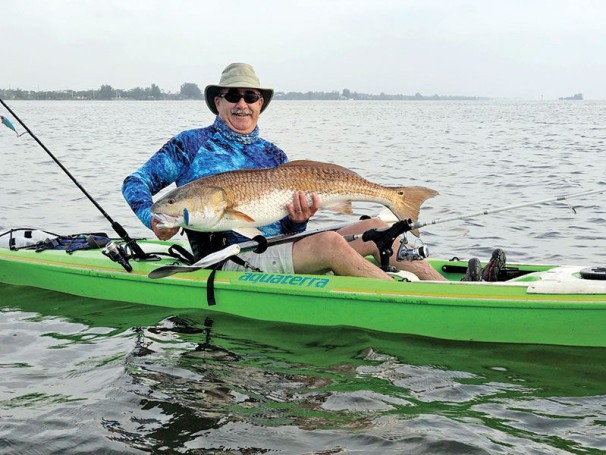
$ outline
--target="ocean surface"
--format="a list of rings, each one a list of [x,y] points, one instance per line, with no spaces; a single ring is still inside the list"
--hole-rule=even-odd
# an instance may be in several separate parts
[[[263,323],[204,311],[181,311],[65,296],[53,292],[0,284],[0,454],[94,453],[278,453],[545,454],[606,452],[606,349],[452,342],[386,334],[341,327],[325,328]],[[579,101],[367,102],[276,101],[260,118],[261,135],[283,148],[292,159],[311,159],[339,163],[380,184],[430,186],[441,193],[422,207],[421,221],[469,217],[424,227],[422,237],[434,256],[488,259],[493,248],[504,247],[510,261],[606,265],[606,202],[604,194],[574,198],[575,193],[606,188],[606,102]],[[112,218],[120,222],[132,236],[150,236],[121,198],[121,181],[175,133],[214,121],[203,102],[109,102],[13,101],[8,104]],[[97,231],[112,233],[108,222],[31,137],[2,128],[0,132],[0,233],[15,227],[35,227],[62,234]],[[356,203],[356,217],[321,212],[311,227],[378,213],[381,207]],[[564,196],[567,200],[505,210],[500,209]],[[20,132],[24,129],[0,106],[0,114],[9,116]]]

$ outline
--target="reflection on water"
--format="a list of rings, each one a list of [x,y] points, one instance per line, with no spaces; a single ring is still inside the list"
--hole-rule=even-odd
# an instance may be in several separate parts
[[[0,285],[0,453],[217,453],[266,453],[599,453],[606,450],[605,349],[457,343],[375,333],[358,330],[270,324],[200,311],[175,314],[166,309],[83,299],[38,290]],[[442,193],[423,207],[423,221],[604,187],[605,105],[599,102],[488,102],[275,102],[261,119],[261,133],[285,149],[292,159],[314,158],[344,165],[379,183],[431,186]],[[121,198],[119,190],[122,180],[177,131],[211,123],[212,119],[201,102],[11,102],[11,106],[115,220],[119,220],[132,235],[148,235]],[[511,261],[606,263],[606,211],[603,196],[569,200],[577,214],[563,203],[519,209],[423,230],[434,256],[488,256],[494,246],[504,246]],[[29,226],[64,233],[110,230],[109,225],[31,138],[0,133],[0,229]],[[317,223],[333,223],[344,218],[324,211]],[[376,213],[377,206],[358,205],[359,213]]]
[[[81,450],[123,453],[142,451],[161,452],[207,451],[318,453],[563,453],[605,450],[606,351],[602,349],[447,342],[342,328],[323,328],[266,323],[201,311],[189,311],[176,315],[170,310],[65,296],[50,292],[1,285],[0,290],[9,299],[0,313],[1,358],[0,399],[0,445],[5,453],[23,453],[44,446],[55,452]]]

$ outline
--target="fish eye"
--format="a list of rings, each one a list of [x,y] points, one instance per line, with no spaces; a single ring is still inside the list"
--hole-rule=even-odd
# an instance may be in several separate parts
[[[169,204],[173,204],[175,203],[175,199],[171,198],[167,200],[168,205]]]

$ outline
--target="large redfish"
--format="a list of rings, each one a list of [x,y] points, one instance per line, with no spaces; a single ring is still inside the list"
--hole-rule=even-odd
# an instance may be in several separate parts
[[[289,162],[273,168],[232,171],[201,178],[172,190],[152,205],[151,212],[163,227],[183,227],[196,231],[208,232],[234,230],[263,226],[287,216],[286,204],[292,202],[295,191],[305,191],[308,195],[315,194],[320,197],[320,207],[346,214],[352,214],[352,201],[362,201],[379,203],[390,209],[398,219],[410,219],[417,220],[420,207],[425,200],[438,194],[435,190],[424,187],[387,187],[370,182],[352,171],[338,165],[313,161],[302,160]]]

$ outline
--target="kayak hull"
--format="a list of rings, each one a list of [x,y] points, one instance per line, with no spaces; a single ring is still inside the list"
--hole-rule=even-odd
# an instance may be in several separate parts
[[[480,283],[460,282],[458,273],[444,273],[452,282],[402,282],[327,275],[305,275],[218,271],[214,280],[216,305],[208,306],[207,299],[208,270],[183,273],[156,280],[148,278],[148,273],[160,266],[175,263],[173,258],[141,262],[131,260],[132,272],[128,272],[121,266],[103,255],[100,250],[82,250],[69,254],[60,250],[46,250],[38,253],[27,249],[15,251],[0,248],[0,282],[10,285],[30,286],[84,297],[159,306],[177,309],[203,308],[258,320],[321,326],[349,326],[378,331],[463,341],[545,344],[606,347],[606,281],[583,280],[579,276],[580,267],[559,267],[543,265],[516,265],[529,274],[509,281],[496,283]],[[140,245],[148,252],[165,251],[171,243],[141,240]],[[432,260],[432,264],[439,270],[446,264],[464,269],[464,263]]]

